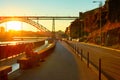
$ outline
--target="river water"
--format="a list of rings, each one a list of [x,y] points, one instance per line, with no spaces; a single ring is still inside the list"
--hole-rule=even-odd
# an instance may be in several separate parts
[[[0,46],[5,45],[14,45],[18,44],[27,43],[35,42],[45,40],[48,38],[46,37],[15,37],[14,41],[4,41],[0,42]],[[17,70],[18,68],[19,70],[19,64],[17,63],[15,63],[10,66],[12,66],[12,70],[9,74]],[[42,50],[40,49],[44,48],[44,46],[48,45],[48,41],[45,41],[45,44],[39,48],[37,49]],[[37,50],[36,49],[36,51],[37,51]]]
[[[35,42],[47,39],[47,37],[14,37],[14,41],[0,41],[0,45],[14,45],[18,44],[23,43]]]

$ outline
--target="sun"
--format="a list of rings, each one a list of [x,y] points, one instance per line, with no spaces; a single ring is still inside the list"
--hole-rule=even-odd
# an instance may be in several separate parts
[[[22,22],[16,21],[11,21],[7,22],[7,28],[8,32],[10,30],[18,30],[16,31],[21,30],[21,26],[22,28],[21,23]]]

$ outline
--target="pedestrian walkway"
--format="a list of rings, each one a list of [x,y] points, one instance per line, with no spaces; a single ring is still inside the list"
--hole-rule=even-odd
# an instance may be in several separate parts
[[[74,50],[67,44],[64,42],[62,42],[62,45],[66,46],[64,47],[68,49],[67,50],[71,52],[74,56],[74,60],[75,59],[78,66],[79,74],[79,76],[80,80],[99,80],[98,75],[94,70],[93,72],[93,69],[87,67],[87,64],[83,61],[81,61],[81,57],[75,54]],[[104,80],[103,78],[102,80]]]
[[[45,62],[40,63],[40,65],[31,69],[29,69],[21,71],[19,70],[9,75],[10,80],[98,80],[98,77],[96,73],[88,68],[87,67],[84,62],[80,61],[80,58],[77,56],[71,53],[72,52],[70,48],[64,43],[62,43],[62,46],[60,42],[57,42],[55,49],[50,56],[45,59]]]

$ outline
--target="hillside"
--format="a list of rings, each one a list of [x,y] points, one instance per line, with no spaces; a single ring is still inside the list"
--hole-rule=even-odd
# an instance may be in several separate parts
[[[77,19],[74,21],[72,23],[67,29],[66,31],[67,35],[69,32],[69,34],[70,37],[75,38],[73,37],[78,38],[85,38],[83,37],[87,36],[87,41],[85,42],[95,43],[93,44],[98,44],[106,46],[110,46],[117,45],[120,43],[120,5],[119,7],[120,3],[120,0],[106,0],[105,5],[99,8],[94,9],[83,13],[81,12],[80,11],[80,16],[79,20]],[[70,35],[70,34],[79,35],[77,36]]]
[[[102,23],[101,29],[98,27],[94,27],[96,26],[99,26],[100,21],[99,20],[101,19],[97,18],[100,16],[98,15],[97,16],[96,18],[96,14],[99,14],[100,14],[97,8],[95,11],[94,9],[93,20],[91,18],[90,21],[94,23],[93,24],[87,27],[93,26],[95,26],[90,28],[92,29],[90,30],[93,30],[89,36],[88,38],[88,42],[96,43],[97,44],[101,44],[107,46],[118,45],[120,41],[120,16],[119,18],[120,14],[120,8],[119,3],[120,5],[120,0],[112,1],[114,0],[109,0],[109,2],[106,1],[106,4],[100,9],[102,9],[101,18],[102,18],[101,21],[101,25]],[[101,43],[99,39],[99,38],[101,37],[102,38]]]

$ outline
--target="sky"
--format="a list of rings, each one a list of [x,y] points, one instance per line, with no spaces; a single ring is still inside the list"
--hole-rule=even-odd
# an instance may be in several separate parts
[[[0,16],[79,16],[79,12],[85,12],[93,9],[99,7],[99,3],[93,3],[94,0],[0,0]],[[58,30],[62,30],[64,31],[66,27],[68,27],[72,21],[56,21],[56,26],[55,24],[56,28],[54,29]],[[52,21],[39,21],[40,23],[41,24],[50,30],[51,30],[52,25]],[[95,0],[98,1],[102,1],[104,5],[105,0]],[[23,25],[25,26],[29,26],[31,25],[25,24]],[[31,28],[30,26],[29,28]]]

